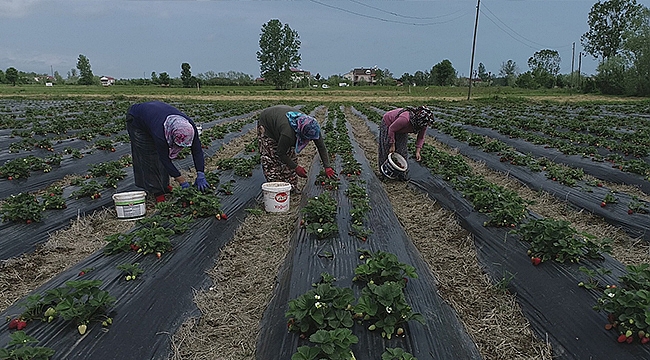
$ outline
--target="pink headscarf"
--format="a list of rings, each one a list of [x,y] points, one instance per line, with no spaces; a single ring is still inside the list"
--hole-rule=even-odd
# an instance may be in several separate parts
[[[169,155],[170,159],[175,159],[182,149],[182,148],[191,146],[194,138],[194,128],[187,119],[179,115],[169,115],[164,122],[164,131],[165,137],[169,146]]]

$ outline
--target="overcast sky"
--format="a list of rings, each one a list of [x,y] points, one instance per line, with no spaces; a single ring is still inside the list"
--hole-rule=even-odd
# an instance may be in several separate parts
[[[477,1],[455,0],[421,1],[377,0],[304,0],[284,1],[190,0],[164,1],[142,0],[0,0],[0,70],[14,67],[21,71],[49,74],[57,70],[65,79],[81,53],[89,59],[94,75],[121,78],[149,78],[152,72],[166,72],[172,77],[179,77],[182,63],[189,62],[193,76],[210,71],[219,72],[236,71],[259,77],[260,70],[256,55],[262,26],[273,18],[297,31],[302,43],[300,68],[325,77],[345,74],[354,68],[375,66],[389,70],[397,79],[403,74],[429,70],[442,60],[449,59],[460,77],[469,75]],[[561,73],[571,73],[573,46],[575,42],[574,69],[578,70],[578,54],[583,50],[580,41],[581,35],[588,31],[588,13],[596,0],[481,0],[474,63],[474,70],[482,62],[488,71],[498,74],[504,61],[513,60],[521,72],[529,70],[527,61],[535,52],[545,49],[557,50],[561,58]],[[590,55],[582,58],[582,73],[594,74],[597,63]],[[636,0],[649,8],[650,0]]]

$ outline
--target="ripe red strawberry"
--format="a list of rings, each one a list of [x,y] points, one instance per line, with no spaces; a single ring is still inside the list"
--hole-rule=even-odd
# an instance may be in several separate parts
[[[627,213],[630,215],[631,215],[635,212],[631,209],[628,209]]]
[[[597,182],[597,187],[602,187],[603,185],[603,184],[599,182],[598,184]]]
[[[78,276],[82,276],[86,274],[85,273],[84,271],[80,271],[78,275]]]
[[[8,327],[9,325],[9,329],[16,329],[19,321],[19,319],[13,319],[9,322]]]
[[[617,340],[620,343],[626,342],[627,338],[625,335],[626,334],[620,334]]]
[[[17,325],[16,329],[18,330],[22,330],[27,326],[27,322],[22,320],[19,320],[17,323]]]
[[[644,338],[641,338],[640,342],[642,343],[640,344],[645,344],[649,342],[650,341],[650,337],[643,337]]]
[[[221,217],[223,220],[227,220],[228,217],[226,213],[222,213],[221,216]]]
[[[26,222],[27,224],[31,224],[32,222],[32,220],[31,219],[27,219]]]
[[[6,178],[9,180],[13,180],[13,178],[14,177],[10,176]]]
[[[606,202],[604,201],[602,202],[601,202],[600,206],[603,207],[607,206],[606,205]]]
[[[532,257],[531,260],[532,264],[536,266],[540,264],[541,262],[541,258],[537,257]]]
[[[627,337],[626,341],[628,344],[633,342],[634,338],[635,337],[629,336],[631,337]]]

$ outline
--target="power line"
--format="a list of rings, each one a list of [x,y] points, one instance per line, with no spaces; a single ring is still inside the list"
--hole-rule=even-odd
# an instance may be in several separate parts
[[[512,35],[511,33],[505,30],[498,24],[487,14],[481,10],[481,13],[498,28],[516,41],[534,50],[539,50],[539,48],[554,48],[559,49],[572,46],[571,44],[563,45],[562,46],[550,47],[543,44],[538,43],[527,38],[523,36],[509,26],[504,22],[497,17],[492,11],[483,4],[483,8],[489,12],[491,16],[492,16],[504,26],[517,36],[524,40],[528,42],[540,46],[538,47],[534,47],[526,43]]]
[[[386,10],[373,6],[364,3],[360,1],[354,0],[349,0],[349,1],[378,11],[393,15],[398,17],[414,19],[421,20],[431,20],[453,15],[462,11],[464,10],[459,10],[455,12],[448,14],[438,16],[430,17],[421,17],[411,16],[399,14],[398,13]]]
[[[332,5],[328,4],[315,0],[308,0],[317,4],[334,9],[358,16],[368,18],[385,22],[416,26],[424,26],[437,25],[446,23],[454,21],[466,15],[466,12],[459,16],[445,21],[436,22],[420,23],[416,23],[396,20],[392,20],[370,15],[353,11],[347,9]]]

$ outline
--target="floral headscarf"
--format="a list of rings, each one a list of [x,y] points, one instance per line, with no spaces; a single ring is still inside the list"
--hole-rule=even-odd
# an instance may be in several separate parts
[[[419,132],[423,128],[434,122],[434,115],[432,110],[425,106],[420,106],[416,107],[406,107],[404,111],[409,111],[409,120],[415,132]]]
[[[164,122],[164,134],[170,149],[169,150],[169,157],[174,160],[183,147],[190,147],[192,144],[194,136],[194,128],[188,120],[182,116],[178,115],[169,115]]]
[[[289,123],[296,133],[296,141],[295,152],[298,153],[303,149],[304,149],[310,140],[315,140],[319,138],[321,132],[320,127],[316,119],[308,115],[295,111],[286,113]]]

